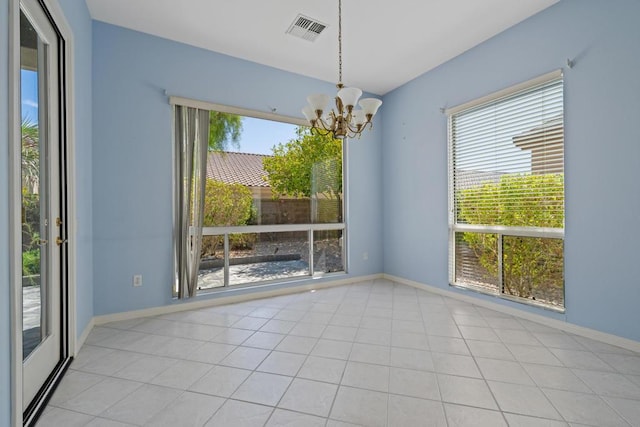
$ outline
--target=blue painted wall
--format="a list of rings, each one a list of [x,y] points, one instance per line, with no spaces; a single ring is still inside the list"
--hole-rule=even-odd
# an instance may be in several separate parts
[[[330,93],[336,89],[331,84],[99,22],[93,24],[93,170],[94,312],[98,315],[171,304],[172,262],[172,137],[171,130],[172,112],[165,91],[169,94],[261,111],[277,108],[279,114],[298,117],[308,94],[319,91]],[[379,130],[351,143],[349,201],[353,220],[350,224],[351,275],[364,275],[382,272],[381,216],[381,134]],[[140,273],[144,278],[144,286],[132,288],[132,275]],[[361,254],[369,251],[369,261],[363,261]]]
[[[565,259],[566,314],[562,316],[512,303],[502,303],[635,340],[640,340],[640,279],[635,268],[638,259],[640,235],[640,199],[638,189],[640,178],[640,88],[638,47],[640,43],[640,2],[632,0],[601,1],[597,0],[565,0],[521,23],[385,96],[383,117],[384,271],[388,273],[448,290],[447,121],[439,108],[458,105],[565,66],[565,137],[566,221]],[[566,69],[566,58],[576,59],[574,69]],[[478,296],[493,301],[497,298]]]

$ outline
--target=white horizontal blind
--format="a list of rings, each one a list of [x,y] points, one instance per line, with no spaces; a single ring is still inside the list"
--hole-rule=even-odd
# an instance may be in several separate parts
[[[499,225],[505,226],[564,228],[564,186],[563,182],[564,160],[563,83],[562,76],[557,74],[552,78],[535,84],[510,94],[470,108],[452,113],[449,118],[451,166],[452,216],[453,224]],[[536,215],[524,215],[523,211],[531,213],[534,207]]]

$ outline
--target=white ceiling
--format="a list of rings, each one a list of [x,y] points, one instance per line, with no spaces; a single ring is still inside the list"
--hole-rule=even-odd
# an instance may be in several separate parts
[[[335,83],[337,79],[337,0],[86,0],[91,14],[95,19],[292,72]],[[343,0],[343,80],[346,86],[355,86],[376,94],[382,95],[388,92],[557,2],[556,0]],[[299,12],[329,25],[314,43],[284,33]]]

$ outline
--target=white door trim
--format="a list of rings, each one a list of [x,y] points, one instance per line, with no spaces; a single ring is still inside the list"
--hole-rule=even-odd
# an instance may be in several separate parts
[[[22,277],[21,257],[16,249],[21,245],[21,229],[20,225],[21,211],[20,189],[21,175],[19,166],[21,153],[14,142],[20,139],[20,123],[21,119],[20,102],[20,0],[9,0],[9,89],[8,94],[9,110],[9,148],[10,226],[9,239],[11,248],[9,263],[10,268],[11,330],[11,425],[18,427],[23,425],[22,378],[22,296],[20,291]],[[62,48],[64,52],[64,95],[66,102],[66,113],[65,117],[67,166],[66,170],[67,192],[67,217],[69,222],[67,230],[68,248],[68,267],[67,302],[68,320],[67,333],[68,355],[75,356],[77,352],[76,343],[76,306],[77,255],[76,242],[77,231],[75,136],[75,111],[74,40],[72,31],[57,0],[42,0],[64,40]]]
[[[21,243],[21,234],[20,225],[21,209],[20,192],[15,190],[20,188],[21,175],[17,165],[21,164],[20,153],[15,142],[21,137],[20,124],[21,120],[20,103],[20,88],[18,83],[20,78],[20,26],[19,19],[20,7],[19,0],[9,0],[9,7],[9,111],[9,164],[10,210],[9,214],[10,226],[9,238],[10,244],[10,259],[11,339],[11,421],[13,426],[17,427],[22,425],[22,316],[17,312],[22,311],[21,282],[21,258],[18,254],[17,249]]]

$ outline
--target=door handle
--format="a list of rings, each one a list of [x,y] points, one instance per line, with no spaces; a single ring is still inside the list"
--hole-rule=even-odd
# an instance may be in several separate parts
[[[42,239],[41,238],[38,242],[39,245],[42,246],[46,245],[48,242],[48,240]]]
[[[56,243],[58,246],[62,245],[62,244],[67,242],[67,239],[62,239],[62,238],[58,236],[56,239]]]

